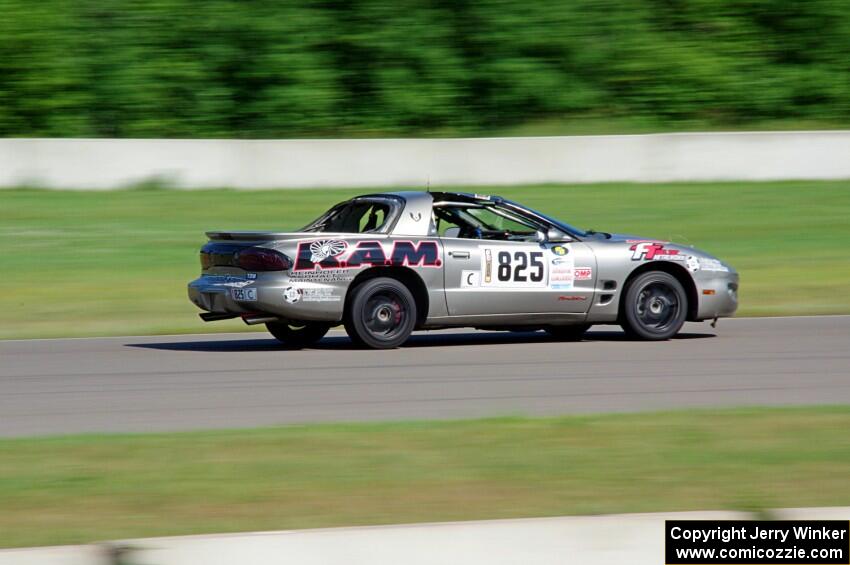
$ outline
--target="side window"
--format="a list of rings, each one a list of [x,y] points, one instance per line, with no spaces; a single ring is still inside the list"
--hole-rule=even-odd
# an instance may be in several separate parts
[[[436,233],[441,237],[448,237],[452,238],[467,237],[464,233],[472,233],[474,226],[468,222],[468,218],[464,218],[461,214],[462,209],[451,207],[442,207],[433,209],[433,219]]]
[[[381,229],[386,221],[387,217],[388,207],[382,204],[373,204],[366,209],[360,219],[358,232],[361,233],[373,232]]]
[[[525,222],[508,211],[496,210],[492,208],[472,205],[449,205],[434,208],[434,213],[438,234],[443,237],[512,241],[532,241],[536,239],[537,228],[530,223]]]
[[[437,231],[439,236],[444,237],[459,237],[459,235],[461,228],[458,224],[450,220],[442,220],[438,219],[437,225],[438,227]]]
[[[335,206],[323,215],[306,226],[302,231],[315,232],[364,233],[382,232],[386,230],[400,211],[401,203],[389,198],[378,198],[372,199],[356,198]]]
[[[533,235],[535,231],[534,227],[520,222],[496,213],[489,209],[485,208],[474,208],[468,210],[468,213],[490,229],[496,231],[503,232],[506,240],[511,235],[521,236],[522,235]]]

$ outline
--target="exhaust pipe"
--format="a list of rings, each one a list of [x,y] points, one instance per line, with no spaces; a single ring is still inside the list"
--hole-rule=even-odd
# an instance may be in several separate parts
[[[238,317],[238,314],[221,313],[205,312],[198,315],[203,321],[208,322],[230,319]]]
[[[264,314],[246,314],[242,316],[242,321],[247,325],[255,325],[268,323],[280,321],[280,318]]]

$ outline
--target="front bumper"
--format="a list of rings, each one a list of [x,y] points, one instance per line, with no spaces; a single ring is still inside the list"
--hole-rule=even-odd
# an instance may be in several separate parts
[[[697,319],[702,320],[733,316],[738,307],[739,276],[737,272],[730,270],[729,272],[715,271],[699,271],[694,278],[698,295]]]

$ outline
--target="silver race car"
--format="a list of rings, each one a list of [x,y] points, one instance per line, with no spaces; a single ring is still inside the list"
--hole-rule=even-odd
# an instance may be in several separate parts
[[[726,263],[691,247],[638,237],[582,230],[498,196],[445,192],[395,192],[360,196],[337,205],[296,233],[207,231],[209,241],[201,250],[202,276],[189,284],[189,298],[204,311],[200,318],[210,321],[240,317],[248,324],[265,324],[274,337],[293,347],[302,347],[321,339],[332,326],[342,323],[355,344],[373,348],[392,348],[403,344],[414,330],[459,327],[499,330],[544,330],[559,339],[578,339],[593,324],[619,323],[631,337],[660,341],[675,336],[686,320],[699,321],[732,315],[737,308],[738,274]]]

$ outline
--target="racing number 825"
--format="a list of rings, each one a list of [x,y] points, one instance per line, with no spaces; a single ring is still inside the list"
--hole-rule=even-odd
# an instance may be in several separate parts
[[[500,251],[497,256],[498,262],[497,277],[499,281],[506,282],[510,281],[519,282],[538,282],[542,281],[545,273],[545,267],[542,259],[544,253],[537,251],[529,252],[518,251],[514,252],[513,257],[509,251]]]

